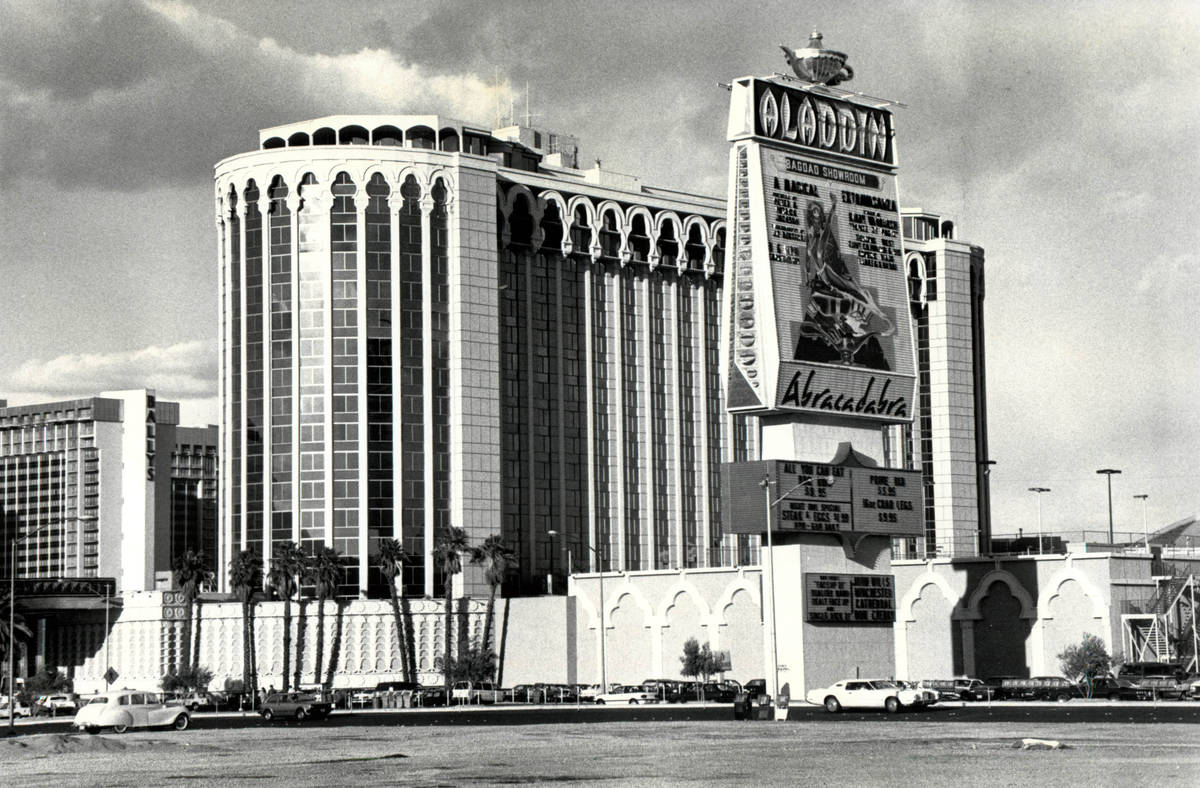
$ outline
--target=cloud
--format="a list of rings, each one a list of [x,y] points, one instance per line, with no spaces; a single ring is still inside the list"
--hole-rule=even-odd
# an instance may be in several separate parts
[[[466,120],[490,118],[498,98],[508,105],[509,85],[465,71],[432,72],[382,48],[343,54],[305,54],[271,39],[251,36],[229,22],[204,14],[184,2],[111,2],[14,4],[0,31],[0,109],[7,121],[0,125],[0,184],[20,177],[49,180],[60,186],[92,186],[120,190],[205,182],[215,161],[256,145],[255,130],[304,118],[337,113],[436,113]],[[229,139],[241,139],[231,150]],[[227,130],[214,134],[214,124]]]
[[[215,397],[218,389],[217,357],[212,347],[200,341],[191,341],[167,346],[151,346],[133,350],[106,353],[66,354],[47,360],[32,359],[19,364],[3,381],[6,389],[19,392],[37,392],[56,397],[93,395],[101,391],[141,388],[151,388],[164,398],[183,397],[204,399]]]

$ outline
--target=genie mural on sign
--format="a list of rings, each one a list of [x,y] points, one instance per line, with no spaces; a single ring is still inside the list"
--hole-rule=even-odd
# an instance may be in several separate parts
[[[833,361],[889,371],[890,366],[878,340],[895,332],[895,326],[879,306],[872,292],[861,286],[842,260],[832,222],[837,203],[831,201],[828,214],[820,202],[810,200],[804,213],[808,240],[805,261],[805,316],[799,327],[800,336],[793,358],[800,361]]]

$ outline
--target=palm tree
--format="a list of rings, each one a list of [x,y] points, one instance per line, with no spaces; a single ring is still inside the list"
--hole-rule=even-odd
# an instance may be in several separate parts
[[[11,599],[7,585],[5,583],[3,589],[0,593],[0,666],[7,671],[10,649],[17,649],[16,638],[32,640],[33,634],[26,624],[24,616],[13,612],[13,632],[9,632],[9,618]],[[12,657],[15,661],[15,650]]]
[[[199,609],[199,598],[201,590],[212,581],[214,574],[208,565],[207,559],[203,551],[194,551],[189,549],[181,555],[175,557],[172,564],[174,582],[183,595],[189,611],[189,618],[185,623],[183,642],[183,650],[179,663],[180,669],[189,666],[188,657],[191,652],[191,664],[195,665],[199,663],[200,641],[198,629]],[[191,644],[193,632],[196,634],[194,652]]]
[[[305,556],[295,542],[285,541],[276,545],[273,551],[271,564],[266,580],[276,594],[284,603],[283,628],[282,639],[283,657],[282,684],[281,691],[288,692],[290,688],[291,632],[291,619],[290,600],[298,591],[297,578],[303,570]]]
[[[406,681],[413,681],[414,672],[410,663],[409,651],[406,647],[404,620],[401,614],[399,596],[396,579],[403,576],[403,567],[412,560],[398,540],[391,538],[382,538],[378,540],[379,551],[375,559],[388,585],[391,602],[396,623],[396,636],[401,655],[402,670]]]
[[[443,657],[443,669],[447,705],[450,705],[451,687],[451,677],[450,666],[452,659],[452,606],[453,578],[462,571],[462,554],[470,550],[464,529],[448,525],[441,532],[433,552],[435,560],[440,564],[443,575],[445,602],[445,647]]]
[[[485,565],[485,577],[490,587],[490,595],[486,613],[482,649],[485,653],[491,650],[491,638],[494,619],[494,610],[496,594],[508,571],[517,565],[518,555],[506,545],[499,535],[491,535],[479,546],[471,549],[470,563]]]
[[[335,550],[327,546],[322,546],[313,554],[308,562],[306,581],[314,585],[318,608],[318,621],[316,651],[316,663],[314,669],[314,682],[324,684],[321,677],[324,645],[324,622],[325,602],[330,599],[337,601],[338,588],[345,575],[345,568],[341,562],[340,554]]]
[[[257,680],[252,618],[250,614],[250,603],[255,593],[262,588],[262,560],[255,552],[244,550],[236,554],[230,563],[229,572],[230,585],[242,606],[243,652],[243,690],[249,690],[252,699],[257,698]]]

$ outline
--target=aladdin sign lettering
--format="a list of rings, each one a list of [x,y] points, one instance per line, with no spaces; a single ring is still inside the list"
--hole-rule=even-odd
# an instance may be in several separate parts
[[[891,114],[883,110],[869,108],[828,97],[818,96],[778,84],[755,80],[754,126],[756,135],[819,150],[832,152],[887,165],[894,165]]]
[[[907,419],[910,415],[907,398],[903,395],[888,396],[892,380],[884,378],[881,383],[874,374],[869,377],[863,390],[858,396],[815,383],[816,371],[810,368],[797,370],[793,374],[780,401],[781,406],[858,415],[885,416]]]

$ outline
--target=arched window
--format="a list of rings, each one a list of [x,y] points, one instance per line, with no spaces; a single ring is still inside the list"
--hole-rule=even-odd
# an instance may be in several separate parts
[[[440,150],[448,152],[458,152],[460,149],[460,143],[459,136],[456,130],[452,128],[442,128],[441,135]]]
[[[316,130],[313,134],[312,140],[314,145],[335,145],[337,141],[334,129],[327,127],[323,127]]]
[[[644,215],[635,214],[630,223],[628,242],[633,261],[647,262],[650,249],[650,240]]]
[[[531,242],[533,226],[533,220],[530,212],[528,198],[523,194],[518,194],[515,198],[509,218],[510,240],[510,246],[528,246]]]
[[[349,125],[339,130],[339,140],[340,144],[360,144],[364,145],[368,143],[368,133],[366,129],[359,125]]]
[[[398,128],[392,125],[384,125],[373,130],[372,135],[373,144],[383,146],[401,146],[403,143],[403,132]]]
[[[581,205],[575,209],[574,218],[570,231],[573,248],[575,253],[588,253],[591,240],[591,228],[586,209]]]
[[[408,129],[405,134],[405,138],[408,142],[409,146],[413,148],[424,149],[436,149],[436,134],[433,129],[426,126],[415,126]]]
[[[601,253],[604,257],[615,259],[619,258],[621,240],[616,215],[614,209],[607,209],[603,214],[601,219],[600,236]]]
[[[305,146],[309,146],[309,135],[305,132],[296,132],[288,138],[288,147]]]
[[[281,148],[286,146],[286,141],[279,137],[272,137],[263,142],[263,149],[268,149]]]
[[[685,247],[686,267],[694,270],[698,270],[702,269],[705,257],[705,248],[702,238],[700,228],[697,224],[692,224],[688,233],[687,240]]]
[[[543,248],[555,253],[560,251],[563,238],[563,230],[562,219],[559,207],[556,202],[551,201],[545,206],[541,222],[541,226],[543,233]]]

